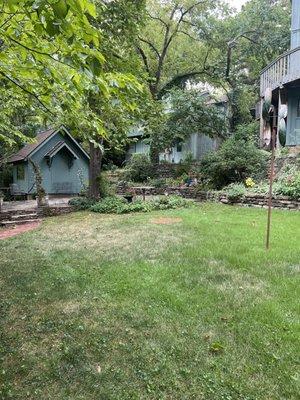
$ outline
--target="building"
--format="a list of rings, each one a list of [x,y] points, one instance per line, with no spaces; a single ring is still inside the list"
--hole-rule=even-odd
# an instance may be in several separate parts
[[[262,71],[260,79],[261,113],[261,121],[260,128],[262,145],[267,145],[270,140],[270,128],[264,119],[263,114],[264,104],[270,99],[271,103],[274,107],[274,118],[273,125],[276,129],[277,133],[277,146],[284,145],[288,147],[291,153],[300,153],[300,0],[292,0],[291,46],[291,49],[276,59]]]
[[[219,146],[219,138],[211,138],[198,132],[190,134],[188,138],[183,142],[178,141],[170,148],[164,150],[164,152],[160,153],[160,162],[177,163],[184,161],[187,157],[191,157],[194,161],[200,161],[206,153],[216,150]],[[134,128],[128,133],[128,138],[132,139],[127,152],[126,157],[128,159],[134,154],[149,154],[150,147],[147,143],[147,138],[145,138],[144,132],[142,127],[138,128]],[[227,108],[227,97],[223,96],[218,102],[212,99],[209,93],[206,92],[199,95],[207,98],[207,104],[214,104],[224,116],[224,125],[225,123]]]
[[[10,157],[7,161],[13,165],[13,183],[14,191],[29,195],[34,194],[36,190],[35,185],[35,175],[30,160],[39,166],[43,180],[43,187],[47,194],[77,194],[83,189],[88,182],[89,170],[89,156],[76,140],[75,140],[64,126],[59,127],[61,128],[47,130],[38,134],[35,142],[27,144],[18,152]]]

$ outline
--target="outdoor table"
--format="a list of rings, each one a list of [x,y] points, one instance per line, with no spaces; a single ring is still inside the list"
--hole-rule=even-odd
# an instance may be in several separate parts
[[[149,186],[139,186],[137,187],[133,187],[134,190],[140,190],[142,191],[143,201],[145,201],[146,191],[147,190],[151,190],[156,188]]]

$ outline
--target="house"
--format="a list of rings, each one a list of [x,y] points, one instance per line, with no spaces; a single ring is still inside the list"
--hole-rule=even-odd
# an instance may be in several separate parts
[[[39,166],[43,180],[43,187],[47,194],[76,194],[80,192],[88,182],[89,170],[89,156],[63,125],[57,129],[51,129],[38,133],[34,142],[26,145],[18,152],[10,157],[7,161],[13,165],[13,187],[17,187],[18,191],[28,195],[35,193],[35,176],[31,160]]]
[[[219,138],[211,138],[198,132],[199,133],[193,133],[183,142],[177,141],[171,148],[165,149],[166,150],[159,155],[160,162],[177,163],[184,161],[187,157],[191,157],[195,161],[200,161],[206,153],[216,150],[219,146]],[[134,154],[149,154],[150,148],[149,144],[147,144],[147,138],[145,137],[143,127],[135,127],[127,135],[131,142],[127,151],[126,158],[129,159]],[[224,123],[225,123],[227,108],[227,97],[223,96],[219,101],[213,100],[208,92],[198,94],[201,96],[207,98],[207,104],[214,104],[224,116]]]
[[[300,0],[292,0],[291,46],[290,50],[283,54],[275,60],[262,71],[260,79],[261,112],[260,113],[260,131],[262,146],[270,144],[271,128],[264,116],[264,107],[269,101],[274,107],[272,126],[276,128],[277,136],[277,146],[281,145],[288,147],[291,153],[300,153]]]

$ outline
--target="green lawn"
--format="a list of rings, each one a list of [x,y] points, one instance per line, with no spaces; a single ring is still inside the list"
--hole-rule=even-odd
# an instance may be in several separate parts
[[[0,398],[54,400],[136,399],[275,400],[299,399],[299,335],[300,213],[275,211],[271,252],[264,251],[265,210],[259,210],[208,204],[189,209],[143,214],[111,216],[83,212],[46,220],[38,230],[0,242],[0,294],[1,300],[0,339]],[[152,220],[160,217],[175,217],[183,220],[171,225],[155,225]]]

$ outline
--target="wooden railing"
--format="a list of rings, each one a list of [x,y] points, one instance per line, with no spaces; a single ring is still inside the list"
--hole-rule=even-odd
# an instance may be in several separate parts
[[[261,96],[263,96],[267,88],[271,88],[273,90],[283,85],[298,79],[300,79],[300,47],[298,47],[285,53],[279,57],[262,71],[261,76],[260,90]]]

